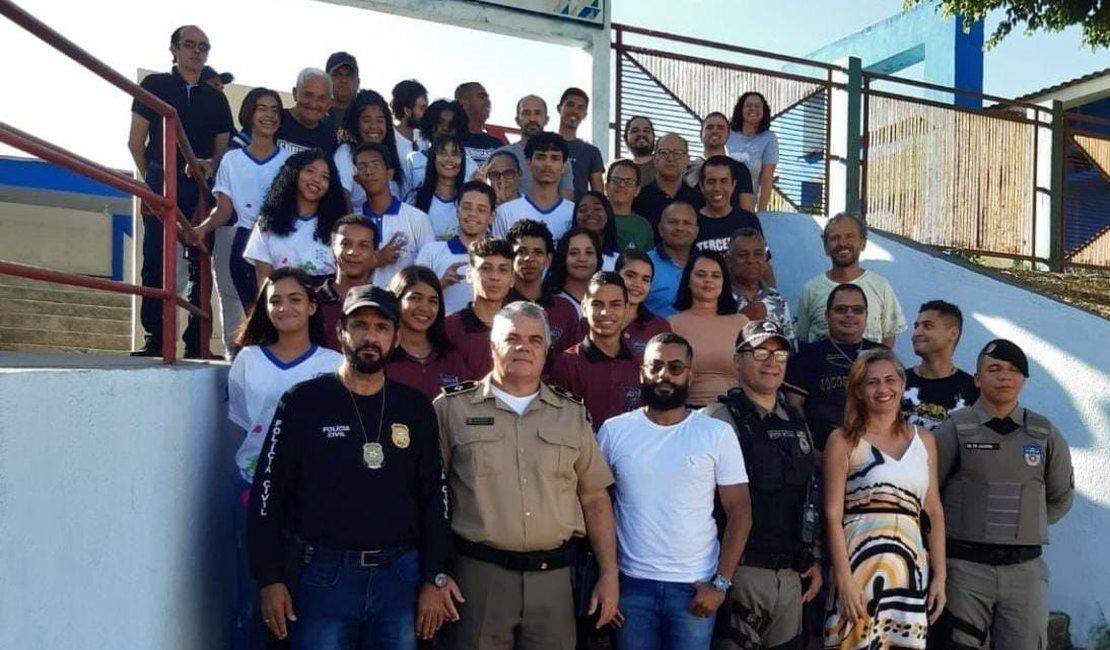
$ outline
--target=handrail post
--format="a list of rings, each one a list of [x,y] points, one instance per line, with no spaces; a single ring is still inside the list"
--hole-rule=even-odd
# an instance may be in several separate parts
[[[1064,113],[1062,102],[1055,99],[1052,103],[1052,122],[1050,202],[1049,257],[1049,268],[1056,272],[1062,272],[1064,261],[1064,206],[1065,180],[1065,160],[1067,144]]]
[[[163,209],[162,227],[163,233],[163,289],[165,293],[162,300],[162,355],[164,364],[171,364],[175,362],[177,341],[176,304],[174,297],[177,293],[176,269],[177,227],[176,213],[178,192],[177,183],[177,154],[175,120],[168,116],[163,118],[163,146],[164,192],[169,204]]]
[[[623,87],[623,30],[620,24],[612,26],[616,36],[614,51],[615,70],[614,101],[614,146],[611,159],[615,160],[621,157],[622,126],[621,121]]]
[[[845,173],[845,210],[854,214],[860,214],[860,160],[862,141],[860,130],[862,99],[862,62],[858,57],[849,57],[847,92],[846,148]]]

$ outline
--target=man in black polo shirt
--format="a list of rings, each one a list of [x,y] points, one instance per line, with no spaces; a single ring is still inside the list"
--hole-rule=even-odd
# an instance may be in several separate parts
[[[428,399],[420,391],[386,379],[383,367],[398,341],[398,304],[395,297],[378,287],[360,286],[347,291],[340,336],[345,359],[338,372],[303,382],[282,396],[263,447],[250,498],[248,541],[251,572],[262,588],[261,611],[265,625],[279,640],[291,635],[293,648],[357,648],[360,638],[374,647],[396,649],[415,647],[415,636],[431,637],[445,620],[457,619],[458,588],[444,570],[450,544],[448,497],[438,443],[438,425]],[[290,598],[284,568],[285,548],[290,534],[306,543],[296,597]]]
[[[643,186],[632,205],[634,213],[644,217],[652,224],[653,229],[657,229],[663,210],[673,201],[685,201],[698,210],[704,205],[704,199],[699,191],[685,184],[682,178],[689,160],[687,143],[680,135],[669,133],[659,139],[654,151],[655,180]]]
[[[199,204],[202,183],[212,177],[216,163],[228,146],[229,136],[234,127],[228,102],[223,94],[199,80],[211,46],[206,34],[194,25],[179,27],[171,36],[170,48],[174,64],[171,72],[150,74],[141,82],[141,86],[175,108],[199,165],[197,169],[186,170],[184,158],[179,154],[176,161],[177,204],[186,218],[192,218]],[[136,99],[133,103],[128,146],[137,169],[149,187],[156,193],[162,194],[165,169],[163,162],[163,124],[161,116]],[[162,288],[163,260],[163,235],[161,215],[154,216],[144,204],[141,278],[142,286]],[[138,356],[160,356],[162,344],[162,301],[143,297],[141,301],[140,320],[146,333],[143,347],[132,354]],[[191,316],[184,336],[187,357],[199,355],[198,322]],[[198,304],[195,264],[189,264],[190,300]]]
[[[464,118],[459,121],[461,125],[459,136],[465,149],[466,156],[480,165],[484,164],[493,152],[507,143],[487,132],[484,127],[490,116],[491,106],[489,95],[483,85],[478,82],[466,82],[458,86],[455,91],[455,99],[464,110]]]
[[[315,68],[305,68],[298,75],[296,86],[293,88],[294,106],[282,112],[281,125],[275,135],[275,140],[279,146],[293,153],[307,149],[318,148],[324,150],[330,155],[338,148],[337,127],[329,115],[332,99],[332,81],[330,76],[322,70]]]

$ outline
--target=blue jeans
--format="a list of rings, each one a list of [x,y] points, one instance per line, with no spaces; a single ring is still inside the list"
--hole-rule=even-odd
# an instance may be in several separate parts
[[[634,578],[621,573],[619,607],[624,616],[624,625],[616,631],[616,650],[707,650],[710,646],[716,616],[701,618],[690,613],[689,606],[695,592],[693,583],[676,583]]]
[[[231,650],[262,650],[270,634],[262,621],[260,610],[260,589],[250,572],[246,538],[247,518],[248,514],[247,497],[251,486],[239,476],[235,484],[234,499],[234,523],[236,558],[236,603],[231,632]]]
[[[291,627],[290,636],[292,650],[412,650],[416,647],[415,612],[420,580],[418,553],[413,550],[380,567],[361,567],[346,563],[340,553],[317,549],[313,552],[306,547],[306,558],[293,601],[293,607],[298,619]]]

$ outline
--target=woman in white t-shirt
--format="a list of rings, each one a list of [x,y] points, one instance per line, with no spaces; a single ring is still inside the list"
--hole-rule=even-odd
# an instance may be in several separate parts
[[[346,141],[337,148],[333,158],[339,173],[339,179],[351,206],[356,207],[366,202],[365,192],[355,180],[355,167],[353,159],[353,152],[362,142],[373,142],[384,145],[392,154],[395,174],[390,184],[391,191],[394,196],[403,197],[403,188],[408,184],[397,150],[396,134],[393,127],[393,116],[388,104],[382,95],[372,90],[361,90],[355,97],[345,114],[342,126]]]
[[[200,241],[214,232],[213,273],[219,298],[225,348],[231,355],[234,351],[234,337],[247,307],[253,304],[258,292],[258,283],[253,266],[242,257],[265,196],[282,165],[290,155],[288,151],[277,146],[274,136],[281,123],[282,102],[278,92],[265,88],[253,88],[244,98],[239,114],[239,119],[243,129],[250,137],[249,145],[228,151],[221,159],[213,188],[216,204],[210,215],[193,229]],[[226,225],[234,217],[234,225]]]
[[[268,192],[243,254],[244,258],[254,265],[260,284],[277,268],[292,267],[306,271],[316,286],[335,274],[336,268],[330,246],[331,231],[336,221],[347,213],[346,203],[338,181],[338,173],[330,156],[320,149],[310,149],[293,154],[284,163]]]
[[[413,202],[414,206],[428,215],[437,240],[446,241],[458,234],[457,206],[465,180],[463,170],[465,151],[456,134],[438,135],[428,151],[429,160],[423,184],[417,189]]]
[[[746,165],[750,173],[754,190],[757,197],[757,212],[766,211],[773,192],[774,173],[778,162],[779,155],[777,135],[770,131],[771,111],[768,103],[762,94],[755,92],[746,92],[740,96],[734,108],[730,124],[730,133],[725,146],[727,152],[730,157]]]
[[[600,270],[613,271],[620,252],[613,208],[607,197],[601,192],[590,190],[583,194],[576,203],[574,208],[573,225],[593,231],[601,242],[602,265]]]
[[[232,647],[259,647],[266,634],[259,611],[259,589],[250,576],[245,537],[249,493],[259,455],[281,396],[295,384],[336,370],[342,362],[342,355],[323,347],[323,322],[309,276],[300,269],[285,267],[276,270],[263,280],[262,288],[236,341],[241,348],[230,368],[228,376],[228,419],[246,434],[235,456],[239,477],[235,494],[237,568],[239,589],[237,615],[232,635],[237,642]]]

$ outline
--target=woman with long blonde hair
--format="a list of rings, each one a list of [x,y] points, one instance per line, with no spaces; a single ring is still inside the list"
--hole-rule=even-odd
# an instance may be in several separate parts
[[[905,370],[893,352],[885,347],[862,352],[848,374],[844,425],[832,432],[824,452],[824,506],[833,578],[823,648],[926,648],[928,626],[937,619],[944,607],[946,574],[943,515],[936,476],[937,447],[930,432],[908,424],[901,414],[901,400],[905,385]],[[922,515],[927,515],[932,526],[923,540]]]

